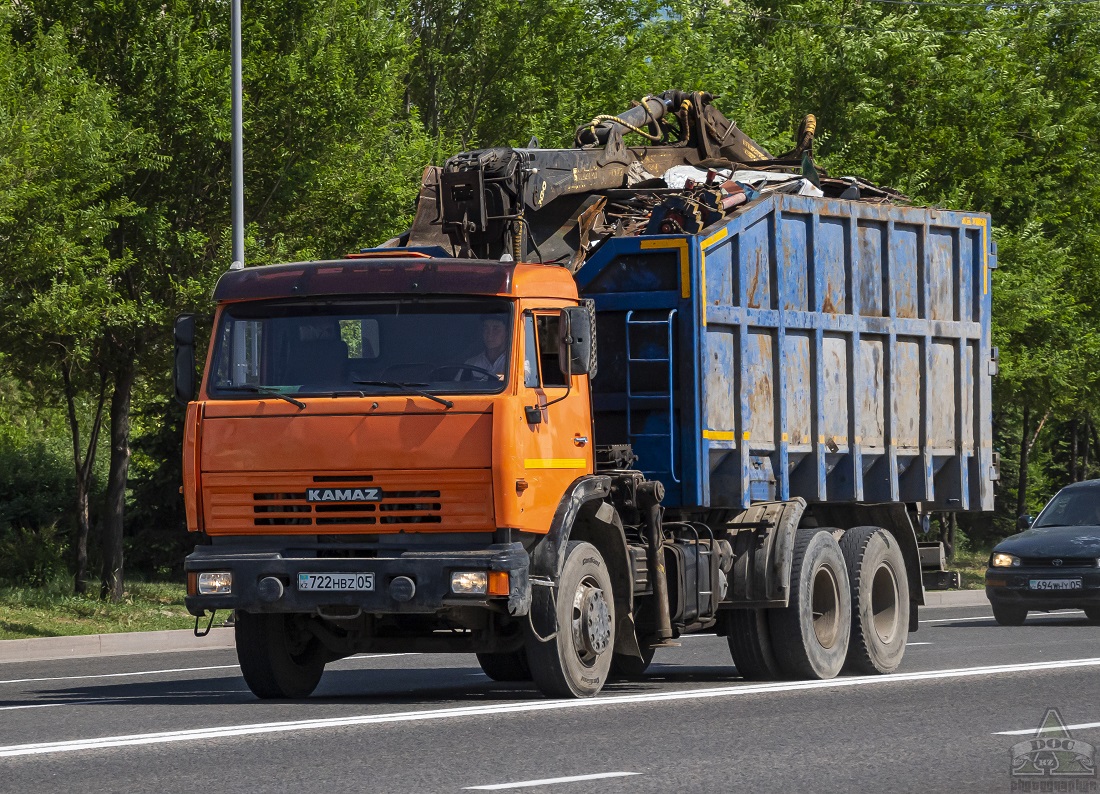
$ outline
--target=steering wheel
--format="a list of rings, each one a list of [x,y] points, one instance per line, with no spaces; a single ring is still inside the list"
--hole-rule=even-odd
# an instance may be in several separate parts
[[[500,380],[500,376],[491,371],[475,365],[467,364],[446,364],[435,367],[428,375],[428,380],[434,380],[437,373],[444,371],[466,371],[479,373],[484,375],[490,380]],[[459,380],[472,380],[460,376]]]

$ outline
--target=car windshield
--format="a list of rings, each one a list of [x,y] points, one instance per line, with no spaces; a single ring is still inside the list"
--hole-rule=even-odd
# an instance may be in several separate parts
[[[221,315],[208,391],[217,398],[253,397],[257,394],[294,395],[375,395],[397,393],[496,393],[506,386],[512,336],[512,310],[508,300],[491,298],[429,299],[419,297],[370,301],[294,301],[252,302],[228,306]]]
[[[1100,488],[1094,487],[1063,489],[1047,505],[1033,524],[1034,528],[1061,526],[1100,526]]]

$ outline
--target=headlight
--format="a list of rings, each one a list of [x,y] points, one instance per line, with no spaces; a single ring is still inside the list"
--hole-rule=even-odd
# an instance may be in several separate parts
[[[1003,553],[994,553],[992,557],[992,567],[1017,567],[1021,565],[1021,561],[1020,558],[1014,555]]]
[[[454,572],[451,576],[451,591],[457,594],[486,594],[488,587],[488,574],[484,571],[476,572]]]
[[[229,594],[232,592],[232,572],[203,572],[198,574],[197,590],[200,595]]]

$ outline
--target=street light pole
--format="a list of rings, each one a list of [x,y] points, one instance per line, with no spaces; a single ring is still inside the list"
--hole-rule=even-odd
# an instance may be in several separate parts
[[[242,96],[241,15],[240,0],[231,0],[231,65],[232,165],[232,270],[244,269],[244,187],[243,164],[243,127]]]

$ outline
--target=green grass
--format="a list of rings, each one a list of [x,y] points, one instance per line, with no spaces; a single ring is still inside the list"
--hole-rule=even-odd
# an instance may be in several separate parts
[[[77,596],[72,594],[70,580],[62,579],[42,588],[0,586],[0,640],[10,639],[193,628],[194,620],[183,607],[184,587],[181,583],[157,582],[129,582],[126,587],[124,600],[119,605],[101,601],[95,595]],[[982,589],[989,552],[984,550],[958,551],[946,568],[959,571],[961,576],[961,589]]]
[[[70,581],[63,579],[41,588],[0,586],[0,640],[9,639],[192,628],[195,620],[186,611],[183,605],[185,590],[183,584],[160,582],[129,582],[126,586],[123,601],[117,604],[101,601],[96,595],[76,596],[72,594]]]
[[[979,550],[969,551],[956,551],[954,558],[947,563],[946,568],[950,570],[960,571],[960,589],[985,589],[985,573],[990,552],[986,550]]]

